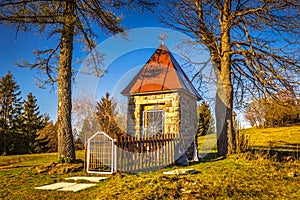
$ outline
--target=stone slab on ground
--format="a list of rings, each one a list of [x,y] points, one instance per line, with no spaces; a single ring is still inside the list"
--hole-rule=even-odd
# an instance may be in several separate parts
[[[79,177],[75,177],[65,178],[65,180],[75,180],[73,181],[81,180],[85,180],[91,182],[98,182],[102,180],[107,179],[107,177],[89,177],[77,176]]]
[[[42,186],[38,187],[35,187],[35,189],[48,190],[56,190],[62,188],[72,186],[77,184],[75,183],[71,183],[59,182],[61,183],[56,183]]]
[[[76,192],[84,189],[88,189],[87,188],[95,186],[97,184],[93,184],[89,183],[90,184],[84,183],[79,183],[81,184],[70,185],[72,186],[64,187],[57,190],[60,191],[71,191]]]
[[[48,190],[69,191],[71,191],[75,192],[91,187],[97,185],[94,183],[78,183],[62,182],[58,182],[60,183],[56,183],[42,186],[38,187],[35,187],[35,189]],[[79,177],[75,177],[65,178],[65,180],[75,180],[73,181],[81,180],[85,180],[91,182],[99,182],[99,181],[107,179],[107,177],[91,177],[77,176]]]
[[[167,171],[163,172],[163,174],[168,175],[173,175],[186,174],[190,174],[198,172],[193,169],[174,169],[176,170]]]

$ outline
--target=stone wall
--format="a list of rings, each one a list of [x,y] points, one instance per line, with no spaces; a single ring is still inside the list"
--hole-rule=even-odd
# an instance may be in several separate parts
[[[182,90],[178,91],[142,94],[130,96],[129,99],[127,123],[127,133],[134,136],[139,137],[142,135],[143,123],[142,119],[143,111],[152,110],[164,110],[165,114],[164,133],[181,133],[183,140],[182,147],[187,151],[186,153],[189,159],[192,159],[194,149],[192,145],[195,138],[194,136],[197,132],[198,119],[197,116],[197,101],[195,97],[188,93]]]
[[[181,116],[179,133],[181,133],[182,134],[184,139],[183,146],[186,151],[186,154],[189,160],[193,159],[194,153],[194,142],[195,136],[197,132],[198,125],[197,106],[197,102],[196,98],[191,95],[190,94],[183,91],[181,91],[180,93],[179,91],[180,112],[180,116]]]
[[[195,135],[197,130],[198,117],[197,116],[197,102],[196,98],[189,94],[183,91],[180,91],[179,93],[180,113],[180,120],[181,118],[180,124],[180,128],[179,132],[184,135],[188,135],[192,134]]]
[[[142,117],[143,111],[150,110],[161,109],[165,111],[165,133],[180,133],[185,135],[192,134],[196,134],[197,128],[197,110],[196,99],[191,95],[183,91],[176,91],[174,92],[170,92],[135,95],[129,97],[127,131],[129,134],[139,136],[143,126]]]
[[[127,133],[133,135],[139,136],[141,134],[142,126],[143,126],[142,117],[143,111],[150,110],[161,109],[165,111],[165,120],[164,133],[176,133],[179,131],[180,115],[179,100],[179,96],[178,92],[160,92],[162,93],[150,94],[146,94],[130,96],[129,99],[127,123]]]

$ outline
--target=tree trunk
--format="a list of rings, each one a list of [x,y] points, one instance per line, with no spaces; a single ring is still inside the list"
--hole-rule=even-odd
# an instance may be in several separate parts
[[[58,158],[62,157],[70,159],[71,162],[74,162],[76,158],[72,132],[71,119],[72,102],[71,101],[71,88],[72,84],[71,80],[72,76],[72,56],[73,48],[74,26],[74,1],[66,1],[65,4],[64,23],[61,35],[60,58],[59,62],[58,77]]]
[[[232,97],[233,99],[232,93],[233,89],[232,85],[229,80],[228,82],[228,77],[222,77],[222,76],[218,78],[217,82],[217,92],[215,109],[216,119],[217,142],[217,144],[218,154],[221,156],[225,156],[234,152],[234,136],[233,132],[232,111]]]
[[[217,79],[217,90],[215,110],[216,116],[217,142],[217,146],[219,156],[225,156],[234,152],[235,146],[234,140],[233,121],[232,117],[233,97],[233,87],[231,81],[231,57],[230,50],[231,52],[230,37],[230,19],[231,1],[224,1],[224,6],[222,10],[220,10],[220,19],[219,19],[221,26],[221,35],[220,48],[221,46],[220,62],[215,66],[215,70]]]

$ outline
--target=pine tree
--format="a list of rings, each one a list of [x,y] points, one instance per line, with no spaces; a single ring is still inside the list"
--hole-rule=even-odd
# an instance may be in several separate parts
[[[57,125],[53,124],[53,122],[48,122],[46,126],[42,129],[37,132],[38,138],[47,138],[47,140],[48,140],[46,145],[42,145],[36,146],[35,152],[57,152],[58,148],[57,128]]]
[[[110,94],[106,92],[106,96],[101,98],[101,101],[97,103],[96,109],[97,109],[96,115],[98,119],[98,121],[103,131],[108,134],[112,136],[115,136],[121,134],[121,131],[117,124],[115,120],[115,114],[116,104],[114,103],[112,98],[110,98]]]
[[[198,106],[198,112],[199,118],[197,134],[199,136],[203,136],[207,134],[210,127],[212,123],[213,118],[209,107],[204,101]]]
[[[29,93],[27,97],[27,101],[24,102],[24,112],[22,116],[22,133],[25,139],[25,148],[27,152],[25,153],[34,153],[37,146],[41,149],[47,144],[47,138],[43,137],[38,137],[37,132],[45,127],[47,122],[45,120],[39,111],[39,108],[36,102],[37,102],[36,98],[31,94],[33,93]]]
[[[22,149],[21,145],[23,141],[21,140],[23,139],[19,133],[20,129],[20,117],[22,108],[22,104],[20,95],[21,95],[20,89],[10,72],[6,76],[2,77],[0,81],[0,139],[1,137],[0,144],[0,154],[5,155],[10,154],[14,154],[21,153]]]

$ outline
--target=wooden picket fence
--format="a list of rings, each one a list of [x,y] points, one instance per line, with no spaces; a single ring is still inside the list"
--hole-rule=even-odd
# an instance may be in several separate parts
[[[130,172],[137,172],[154,170],[174,163],[178,152],[175,152],[176,146],[181,143],[183,138],[178,134],[173,133],[165,134],[160,134],[141,138],[129,135],[125,135],[112,137],[102,132],[98,132],[88,140],[88,146],[85,155],[85,170],[89,173],[112,173],[117,171]]]
[[[124,136],[117,137],[115,144],[117,147],[117,170],[129,172],[145,171],[154,170],[164,166],[166,166],[175,162],[175,147],[180,141],[180,134],[171,133],[167,134],[163,134],[147,137],[141,138],[128,135]]]

